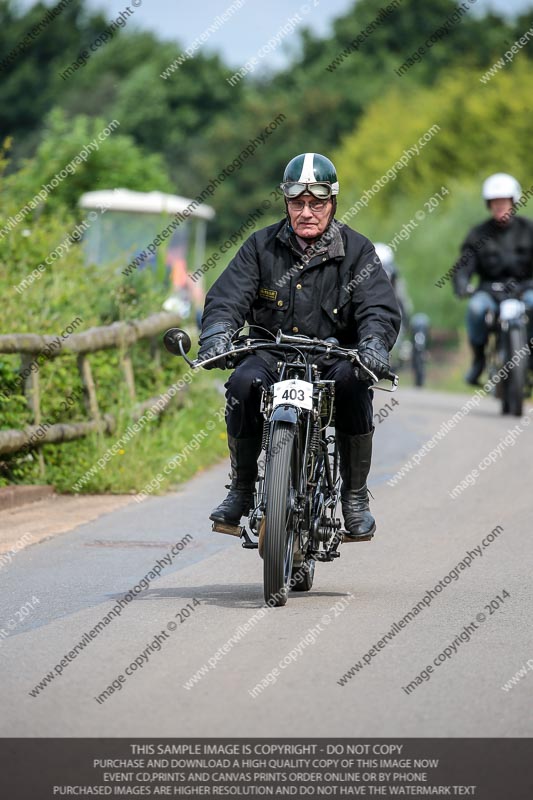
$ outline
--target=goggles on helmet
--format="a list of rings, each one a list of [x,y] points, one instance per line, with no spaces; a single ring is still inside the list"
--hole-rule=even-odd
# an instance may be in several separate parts
[[[281,184],[280,185],[286,198],[291,199],[295,199],[305,193],[309,193],[315,197],[316,199],[325,200],[330,198],[332,194],[332,187],[329,183],[321,182],[308,183],[288,181]]]

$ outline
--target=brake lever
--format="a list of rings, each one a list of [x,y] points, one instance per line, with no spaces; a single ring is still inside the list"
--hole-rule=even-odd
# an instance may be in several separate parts
[[[357,350],[352,350],[353,359],[362,370],[364,372],[370,376],[375,383],[379,382],[379,378],[363,363]]]
[[[389,389],[383,386],[377,385],[380,379],[362,362],[357,350],[352,351],[353,359],[361,369],[371,377],[374,382],[370,388],[391,393],[395,392],[398,386],[399,380],[398,376],[390,371],[383,379],[391,381],[392,388]]]
[[[391,387],[390,389],[383,386],[374,385],[372,388],[389,393],[394,393],[397,389],[399,381],[399,376],[393,373],[389,373],[388,375],[384,376],[383,380],[387,380],[391,382]]]

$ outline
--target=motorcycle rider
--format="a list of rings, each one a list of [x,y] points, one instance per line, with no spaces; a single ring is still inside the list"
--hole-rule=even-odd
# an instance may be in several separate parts
[[[405,283],[400,275],[398,267],[395,260],[395,254],[390,245],[380,242],[376,242],[374,246],[381,263],[393,287],[400,309],[402,320],[400,334],[400,338],[405,335],[409,324],[409,319],[413,309],[412,303],[407,291]]]
[[[508,296],[519,296],[526,305],[529,322],[529,340],[533,335],[533,291],[531,280],[533,276],[533,222],[524,217],[517,216],[515,207],[522,194],[521,186],[514,177],[505,173],[496,173],[485,179],[482,188],[482,196],[491,214],[491,218],[472,228],[462,245],[460,258],[454,267],[453,284],[456,296],[461,298],[472,294],[467,311],[467,332],[473,355],[472,365],[465,377],[467,384],[476,385],[485,367],[485,348],[489,332],[486,320],[487,312],[497,313],[500,302]],[[476,273],[480,278],[475,291],[471,281]],[[500,283],[502,288],[494,289],[493,283]]]
[[[379,377],[389,372],[389,354],[400,328],[400,313],[392,288],[369,239],[334,219],[339,185],[334,165],[327,157],[316,153],[302,153],[291,160],[285,168],[282,184],[287,217],[250,235],[207,294],[202,323],[199,358],[222,355],[215,365],[225,366],[224,355],[233,332],[248,321],[251,335],[261,338],[265,335],[251,326],[319,338],[336,337],[342,346],[358,346],[362,362]],[[320,363],[322,379],[335,379],[336,433],[340,456],[341,500],[347,533],[355,539],[374,535],[375,523],[369,509],[367,479],[371,462],[373,428],[372,395],[368,381],[359,377],[354,366],[344,359],[335,358]],[[261,387],[275,383],[278,357],[266,350],[246,356],[234,370],[226,384],[226,414],[232,478],[228,496],[209,516],[216,523],[235,527],[251,508],[262,439]]]
[[[394,368],[394,359],[395,353],[400,365],[411,362],[414,372],[415,384],[419,386],[423,384],[424,378],[421,372],[421,360],[425,360],[425,353],[429,336],[430,322],[428,315],[422,312],[413,313],[413,305],[405,283],[400,274],[395,258],[395,253],[391,246],[380,241],[374,244],[377,254],[392,284],[400,308],[402,320],[399,335],[392,356]],[[423,337],[421,346],[419,337]]]

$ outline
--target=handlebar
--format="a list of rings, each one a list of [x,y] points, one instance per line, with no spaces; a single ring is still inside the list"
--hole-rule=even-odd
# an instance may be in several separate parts
[[[480,290],[492,292],[499,294],[505,294],[509,296],[520,296],[526,289],[533,288],[533,281],[529,280],[520,280],[513,278],[507,278],[500,281],[480,281],[479,285],[475,285],[470,283],[464,288],[464,297],[470,297]]]
[[[357,349],[342,348],[336,339],[332,338],[327,340],[311,339],[309,337],[284,334],[279,330],[274,341],[246,338],[233,347],[221,354],[205,359],[190,360],[187,355],[191,345],[191,340],[187,333],[175,328],[167,331],[164,336],[165,347],[174,354],[181,355],[191,368],[196,369],[229,357],[246,353],[251,353],[261,350],[273,350],[290,351],[296,348],[311,351],[322,351],[321,354],[339,356],[356,363],[358,367],[374,381],[373,388],[388,392],[396,391],[398,384],[398,376],[390,370],[382,379],[391,381],[392,389],[376,385],[380,379],[362,363]]]

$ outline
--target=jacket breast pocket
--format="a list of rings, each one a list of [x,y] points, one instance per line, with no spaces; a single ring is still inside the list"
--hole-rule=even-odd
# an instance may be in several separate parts
[[[337,304],[331,304],[327,300],[324,310],[327,314],[328,318],[335,321],[338,336],[342,341],[353,343],[357,337],[357,327],[353,311],[352,294],[348,285],[347,289],[341,286],[337,299],[336,297]]]
[[[288,303],[285,299],[278,296],[276,299],[269,299],[262,297],[257,297],[252,306],[252,322],[257,325],[261,326],[273,331],[283,327],[284,316],[287,310]]]
[[[343,316],[343,310],[350,301],[350,294],[341,287],[336,284],[336,275],[333,273],[324,287],[322,292],[321,307],[323,314],[338,327],[340,320]]]

